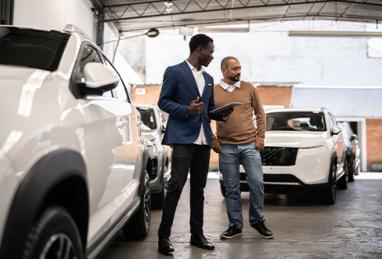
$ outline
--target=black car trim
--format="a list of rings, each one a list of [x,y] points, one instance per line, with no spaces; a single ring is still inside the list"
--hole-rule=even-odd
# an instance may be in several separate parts
[[[83,160],[81,156],[78,152],[68,149],[60,149],[52,152],[39,159],[28,172],[20,184],[15,194],[7,217],[1,245],[0,256],[1,259],[9,259],[7,258],[17,259],[22,257],[23,247],[30,228],[38,217],[45,205],[44,202],[50,192],[60,183],[68,179],[75,178],[79,178],[86,182],[86,168]],[[88,227],[86,221],[86,226],[79,226],[80,233],[85,231],[85,235],[81,235],[83,245],[86,245],[86,238]],[[84,216],[88,217],[88,208],[82,208]],[[88,202],[88,196],[85,201]]]
[[[116,233],[126,224],[128,220],[132,217],[139,207],[140,203],[140,199],[136,198],[132,204],[132,205],[127,208],[120,218],[103,233],[92,245],[87,248],[86,253],[89,259],[90,258],[94,258],[112,241],[115,236],[115,232]]]

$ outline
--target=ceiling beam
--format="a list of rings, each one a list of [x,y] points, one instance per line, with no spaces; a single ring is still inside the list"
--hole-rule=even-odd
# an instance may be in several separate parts
[[[281,15],[261,17],[253,18],[233,19],[229,21],[220,19],[201,20],[193,21],[188,21],[176,22],[172,21],[164,22],[159,20],[157,21],[151,21],[156,24],[155,27],[159,29],[170,28],[185,26],[198,26],[216,24],[223,25],[221,24],[226,24],[242,22],[258,22],[281,21],[306,19],[315,19],[330,20],[334,20],[338,21],[339,19],[335,17],[326,15],[319,15],[321,16],[313,15],[290,15],[286,17]],[[124,28],[123,21],[120,25],[121,29],[121,33],[130,32],[147,29],[149,27],[140,27]],[[139,24],[145,24],[145,22],[141,19],[137,19],[133,21],[124,21],[130,26],[132,22],[136,22]],[[349,17],[344,17],[339,20],[344,21],[354,22],[355,18]],[[370,18],[368,19],[363,19],[364,22],[373,21],[376,21]],[[357,19],[361,19],[359,16]]]
[[[147,8],[145,8],[144,12],[139,13],[133,6],[132,4],[123,4],[124,7],[129,8],[137,15],[127,17],[123,17],[106,19],[107,22],[111,21],[112,22],[124,20],[131,20],[139,18],[149,18],[170,16],[175,17],[179,15],[190,14],[195,14],[215,12],[229,10],[238,10],[258,8],[265,8],[282,7],[317,4],[319,3],[323,4],[322,8],[329,3],[342,3],[350,5],[352,4],[356,4],[360,6],[374,6],[378,7],[382,9],[382,4],[372,3],[367,3],[361,2],[354,0],[341,0],[337,1],[319,0],[312,1],[308,0],[300,0],[299,2],[295,1],[288,4],[278,2],[276,3],[267,2],[267,4],[255,4],[243,6],[230,7],[224,8],[214,8],[208,9],[208,4],[204,9],[189,11],[183,10],[179,10],[179,8],[177,12],[170,12],[160,11],[155,7],[156,13],[148,15],[145,15]],[[149,2],[148,5],[151,5],[153,2]],[[191,0],[189,1],[195,1]],[[154,1],[155,2],[159,1]]]
[[[105,17],[104,6],[101,0],[90,0],[92,4],[94,9],[93,10],[95,14],[96,18],[96,44],[101,48],[103,48],[104,23]]]

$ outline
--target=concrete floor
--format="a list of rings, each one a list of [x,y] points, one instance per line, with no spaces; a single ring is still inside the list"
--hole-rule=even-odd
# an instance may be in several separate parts
[[[219,183],[217,179],[209,179],[206,189],[205,212],[205,224],[204,228],[205,236],[216,245],[215,251],[206,251],[195,247],[191,247],[189,243],[189,208],[188,204],[189,188],[189,183],[187,183],[178,206],[171,238],[175,251],[173,258],[282,258],[382,258],[382,179],[357,180],[353,183],[349,183],[348,190],[341,190],[337,192],[337,203],[333,206],[320,205],[316,197],[269,194],[266,195],[264,212],[266,220],[266,225],[274,232],[274,240],[262,239],[248,224],[248,193],[242,193],[244,224],[243,236],[230,240],[220,240],[218,235],[227,228],[227,219],[224,198],[220,195]],[[135,242],[125,240],[121,234],[99,258],[105,259],[140,258],[138,259],[170,258],[157,253],[157,231],[161,215],[161,210],[154,210],[152,213],[151,228],[149,236],[143,240]]]

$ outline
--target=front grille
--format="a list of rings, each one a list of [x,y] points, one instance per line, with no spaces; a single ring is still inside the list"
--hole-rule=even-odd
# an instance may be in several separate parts
[[[266,147],[261,151],[262,165],[265,166],[288,166],[295,165],[298,148],[280,147]]]
[[[300,185],[301,181],[295,176],[290,174],[264,174],[264,182],[268,182],[270,183],[275,182],[284,183],[299,183]]]

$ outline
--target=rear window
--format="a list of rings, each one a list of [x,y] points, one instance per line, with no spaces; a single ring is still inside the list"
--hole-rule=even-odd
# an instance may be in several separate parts
[[[5,65],[10,65],[33,68],[51,71],[57,70],[63,52],[69,37],[69,34],[53,31],[43,31],[27,29],[0,27],[0,64]]]
[[[156,129],[157,125],[156,124],[154,111],[150,108],[141,107],[137,107],[137,109],[140,113],[142,121],[150,130]]]
[[[266,116],[266,130],[269,131],[326,131],[324,115],[322,112],[276,112],[272,113],[268,113]]]

